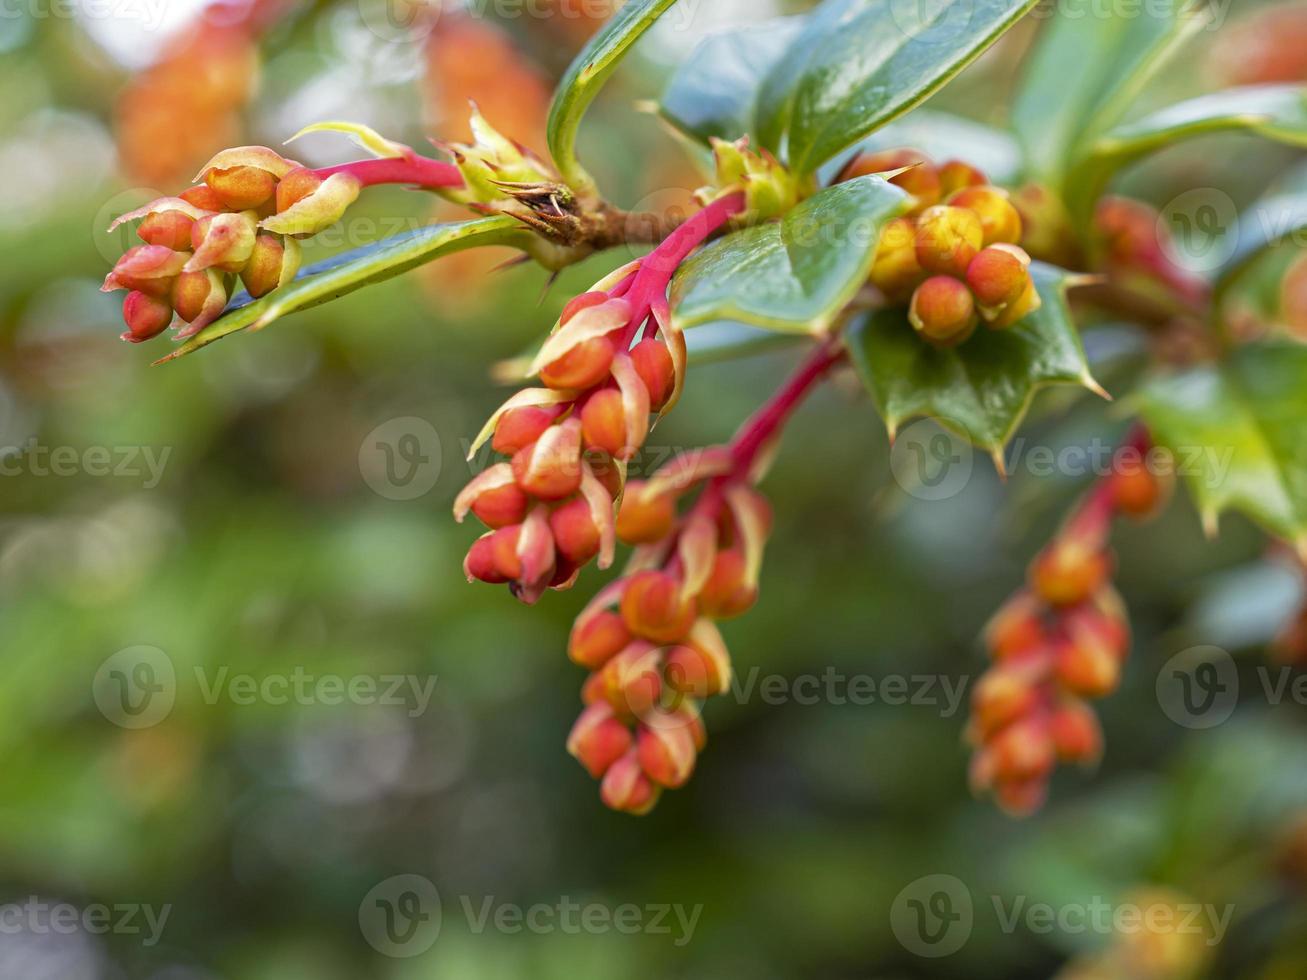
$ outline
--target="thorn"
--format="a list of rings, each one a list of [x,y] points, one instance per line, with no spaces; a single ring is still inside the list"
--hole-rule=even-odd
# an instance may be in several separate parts
[[[559,277],[560,271],[553,271],[547,279],[542,288],[539,296],[537,300],[537,306],[543,305],[543,303],[547,297],[549,292]]]
[[[1093,393],[1109,402],[1114,402],[1114,397],[1100,385],[1098,381],[1087,373],[1081,377],[1081,384]]]
[[[1109,281],[1107,276],[1099,274],[1093,274],[1081,273],[1067,276],[1064,282],[1066,290],[1091,286],[1104,285]]]
[[[490,271],[492,273],[506,272],[518,266],[529,263],[532,258],[528,255],[524,253],[511,258],[493,267]]]
[[[1006,483],[1009,475],[1003,453],[1003,446],[991,448],[990,455],[1001,482]]]

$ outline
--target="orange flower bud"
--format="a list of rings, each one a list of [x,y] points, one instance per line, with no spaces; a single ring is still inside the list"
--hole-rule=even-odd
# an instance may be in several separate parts
[[[1154,515],[1162,506],[1169,493],[1169,473],[1166,480],[1151,471],[1141,463],[1137,466],[1120,470],[1111,476],[1111,488],[1113,505],[1119,512],[1137,520],[1142,520]]]
[[[1094,712],[1081,701],[1068,699],[1057,706],[1049,717],[1049,728],[1058,757],[1061,761],[1068,762],[1093,764],[1101,757],[1103,740],[1101,728]]]
[[[626,416],[621,392],[614,388],[606,388],[595,392],[587,399],[581,413],[583,438],[586,446],[603,451],[611,456],[619,455],[627,445]]]
[[[194,254],[186,264],[185,271],[200,271],[211,268],[230,273],[239,273],[253,254],[257,236],[255,219],[250,212],[224,213],[207,216],[195,222],[192,234]]]
[[[609,610],[602,610],[576,623],[569,640],[568,656],[575,663],[590,670],[598,670],[619,652],[630,644],[632,637],[619,614]]]
[[[974,299],[965,284],[949,276],[933,276],[920,285],[913,295],[908,318],[919,335],[936,347],[944,348],[956,346],[966,341],[973,333],[978,320]]]
[[[1013,326],[1030,314],[1041,308],[1042,301],[1032,277],[1028,282],[1025,290],[1019,298],[1011,303],[987,323],[991,329],[1000,330]]]
[[[624,483],[622,471],[611,455],[600,450],[588,450],[584,455],[584,461],[610,498],[615,501],[622,495]]]
[[[593,519],[589,502],[583,497],[578,497],[554,510],[550,516],[550,525],[558,553],[571,562],[579,566],[584,564],[598,554],[600,546],[600,532]]]
[[[289,282],[298,270],[300,247],[293,239],[285,239],[280,236],[259,233],[251,257],[239,274],[251,298],[258,298]]]
[[[176,279],[172,291],[172,301],[180,318],[190,325],[187,332],[197,331],[217,318],[225,307],[228,299],[227,290],[221,274],[213,270],[184,272]]]
[[[1120,679],[1120,661],[1107,646],[1086,634],[1058,645],[1056,665],[1058,682],[1069,692],[1087,698],[1100,698],[1106,696],[1116,689]]]
[[[1073,606],[1085,601],[1107,581],[1111,568],[1111,560],[1106,552],[1095,547],[1094,543],[1077,537],[1067,537],[1053,542],[1032,563],[1029,576],[1031,587],[1045,602],[1055,606]]]
[[[635,370],[649,393],[650,409],[657,412],[666,404],[675,387],[675,368],[672,356],[663,342],[654,338],[645,338],[631,350],[630,354]]]
[[[694,599],[681,599],[681,582],[667,571],[647,570],[633,574],[627,581],[621,602],[621,610],[624,621],[632,633],[658,643],[672,643],[683,639],[689,631],[698,613]]]
[[[305,198],[317,191],[324,180],[311,170],[301,167],[290,171],[277,183],[275,195],[276,209],[278,213],[285,211]]]
[[[999,668],[989,672],[977,683],[972,696],[972,717],[980,736],[985,739],[998,730],[1030,713],[1038,702],[1038,693],[1029,671]]]
[[[165,247],[176,252],[190,251],[194,220],[179,211],[167,210],[146,215],[137,228],[137,234],[147,244]]]
[[[209,212],[220,212],[226,209],[223,202],[211,188],[206,185],[200,185],[189,189],[179,194],[180,198],[196,207]]]
[[[686,643],[675,647],[666,654],[664,674],[668,686],[679,694],[701,699],[723,693],[731,678],[731,666],[724,649],[715,650]]]
[[[739,547],[719,550],[715,557],[712,571],[707,581],[699,593],[698,600],[701,613],[715,619],[728,619],[741,615],[753,606],[758,596],[757,588],[747,581],[747,562],[743,551]]]
[[[986,246],[998,243],[1019,244],[1022,237],[1022,223],[1020,214],[1011,202],[1007,193],[995,186],[965,187],[948,197],[948,205],[973,211],[979,219],[983,230],[983,241]]]
[[[511,456],[523,448],[532,445],[566,411],[563,405],[545,406],[529,406],[511,409],[501,416],[495,427],[492,448],[497,452]]]
[[[1033,814],[1042,807],[1047,796],[1047,784],[1043,776],[1022,780],[1005,779],[997,781],[993,787],[995,801],[1004,812],[1014,817],[1024,817]]]
[[[593,387],[608,377],[615,351],[612,341],[606,335],[583,341],[573,347],[560,357],[543,367],[540,372],[540,378],[548,388],[584,390]]]
[[[907,218],[898,218],[888,223],[882,233],[870,276],[871,283],[892,300],[906,299],[910,294],[927,276],[917,259],[916,246],[916,226]]]
[[[951,206],[936,206],[928,209],[921,215],[917,227],[915,244],[917,259],[921,266],[930,273],[963,277],[969,265],[984,244],[984,233],[980,217],[970,209]]]
[[[1123,662],[1128,652],[1130,641],[1129,627],[1123,605],[1114,590],[1106,587],[1096,594],[1090,602],[1072,608],[1064,613],[1062,622],[1068,637],[1077,644],[1102,646],[1116,662]]]
[[[164,300],[139,291],[132,291],[126,295],[123,306],[123,318],[129,330],[121,335],[121,339],[135,343],[146,341],[162,333],[172,321],[173,311],[170,305]]]
[[[529,494],[543,500],[559,500],[569,496],[579,489],[582,477],[581,454],[581,421],[574,418],[549,428],[535,443],[518,451],[512,458],[512,470],[518,485]]]
[[[358,198],[363,185],[356,175],[345,172],[336,172],[310,190],[311,183],[319,178],[314,175],[292,177],[293,170],[286,174],[285,182],[291,180],[291,185],[284,197],[293,202],[284,207],[280,206],[282,195],[279,196],[277,213],[262,219],[260,228],[272,233],[300,237],[316,234],[338,221]]]
[[[144,245],[131,248],[120,257],[114,268],[106,278],[101,290],[107,292],[122,288],[139,291],[161,299],[169,296],[174,282],[181,273],[191,257],[190,253],[174,251],[164,246],[152,245]]]
[[[230,168],[209,170],[204,180],[228,211],[256,210],[271,202],[277,187],[277,178],[271,173],[256,166],[238,166]]]
[[[676,518],[676,500],[672,493],[664,493],[648,497],[642,492],[647,483],[643,481],[632,481],[628,485],[617,516],[617,535],[625,543],[634,545],[654,543],[664,538],[670,533]]]
[[[633,741],[629,728],[616,717],[611,707],[603,702],[589,705],[579,716],[570,733],[566,744],[568,752],[580,762],[593,778],[600,778],[614,763],[631,749]]]
[[[942,187],[940,173],[924,154],[914,149],[902,148],[860,154],[847,165],[837,178],[837,183],[871,174],[881,174],[904,168],[911,168],[892,178],[890,182],[902,188],[914,197],[912,213],[917,213],[939,202],[942,196]]]
[[[943,198],[947,199],[953,194],[967,187],[988,185],[989,181],[985,174],[970,164],[957,160],[952,160],[940,165],[939,173]]]
[[[660,672],[660,655],[658,649],[651,644],[637,641],[629,645],[608,661],[602,669],[604,699],[623,717],[640,717],[646,715],[657,704],[662,692],[662,680]]]
[[[493,534],[486,534],[477,540],[471,547],[464,561],[464,570],[469,582],[477,580],[491,584],[504,584],[509,578],[500,572],[496,558]]]
[[[1053,767],[1055,760],[1054,746],[1046,727],[1036,718],[1020,721],[1001,730],[989,743],[987,749],[991,757],[995,781],[1002,782],[1021,781],[1045,777]]]
[[[519,551],[522,529],[522,524],[516,524],[493,531],[489,538],[494,568],[503,581],[517,581],[521,579],[523,572]]]
[[[1029,271],[1030,259],[1017,246],[995,245],[984,248],[972,261],[967,270],[966,281],[982,313],[988,319],[992,319],[1008,305],[1020,299],[1032,282]]]
[[[986,628],[985,635],[986,643],[993,659],[1000,662],[1024,655],[1042,648],[1047,639],[1041,615],[1042,607],[1035,597],[1023,591],[1010,599],[995,615]]]
[[[692,775],[697,755],[692,735],[684,725],[652,726],[641,725],[638,730],[637,741],[637,751],[642,770],[654,783],[667,788],[678,788],[684,785]]]
[[[614,810],[642,816],[651,811],[658,801],[660,790],[643,772],[636,750],[633,748],[613,764],[607,771],[601,784],[601,798],[605,805]]]
[[[471,505],[471,512],[489,528],[498,529],[521,523],[525,518],[529,502],[527,495],[515,484],[511,482],[487,489],[479,494]]]
[[[581,692],[581,699],[584,704],[589,705],[601,702],[606,702],[606,688],[602,672],[594,672],[589,675],[583,684]]]

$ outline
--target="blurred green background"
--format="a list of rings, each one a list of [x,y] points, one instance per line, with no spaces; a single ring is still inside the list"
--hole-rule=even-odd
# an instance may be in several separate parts
[[[499,272],[460,257],[154,369],[168,342],[137,348],[117,341],[119,296],[100,295],[98,283],[131,236],[102,231],[117,213],[186,184],[188,173],[147,172],[160,134],[126,132],[117,99],[132,75],[166,52],[196,4],[8,5],[0,23],[0,443],[6,447],[0,505],[0,979],[268,980],[582,978],[1033,978],[1086,969],[1123,940],[1109,931],[1004,926],[1012,902],[1072,908],[1158,886],[1233,913],[1228,933],[1190,970],[1137,976],[1307,977],[1307,910],[1296,891],[1291,833],[1307,807],[1303,705],[1266,696],[1264,647],[1301,601],[1301,583],[1256,530],[1234,517],[1208,542],[1183,494],[1160,521],[1118,529],[1119,578],[1137,638],[1123,691],[1101,706],[1108,752],[1098,773],[1060,772],[1044,813],[1016,823],[967,793],[964,691],[986,664],[975,638],[1086,480],[1034,476],[1018,457],[1006,485],[981,456],[948,500],[924,500],[852,378],[827,387],[796,418],[766,489],[778,513],[757,608],[726,627],[741,691],[706,706],[710,742],[692,782],[642,820],[610,813],[564,747],[583,677],[564,654],[570,620],[605,578],[590,568],[575,589],[523,609],[503,590],[465,584],[460,561],[475,532],[451,521],[451,501],[471,473],[463,449],[507,391],[488,372],[548,329],[564,301],[630,255],[596,256],[553,285],[534,267]],[[451,43],[379,30],[375,3],[299,3],[262,36],[258,93],[223,124],[181,105],[203,155],[234,141],[273,144],[317,118],[352,117],[408,142],[459,132],[465,86],[482,83],[503,127],[539,126],[549,89],[588,27],[547,17],[499,17],[483,2]],[[715,0],[649,38],[597,105],[583,132],[583,154],[612,199],[626,206],[682,200],[697,179],[680,147],[650,116],[633,110],[707,29],[807,5]],[[695,366],[682,404],[650,439],[651,453],[719,443],[774,388],[796,356],[793,350]],[[1247,201],[1294,156],[1227,137],[1168,156],[1129,178],[1136,193],[1156,200],[1203,181]],[[1243,692],[1229,721],[1198,731],[1168,719],[1155,690],[1168,658],[1199,643],[1235,653]],[[966,940],[950,956],[924,957],[901,939],[902,905],[920,878],[944,874],[961,883],[974,905]],[[1120,411],[1076,392],[1042,394],[1020,450],[1112,441],[1127,424]],[[941,94],[935,105],[998,122],[1029,30],[1021,29]],[[422,194],[372,190],[346,221],[335,248],[448,216]],[[420,875],[439,892],[407,947],[378,940],[378,895],[396,875]],[[1099,323],[1085,335],[1105,386],[1125,395],[1147,349],[1129,327]],[[234,686],[299,675],[365,685],[404,678],[399,704],[318,693],[287,701]],[[584,905],[609,926],[564,929],[556,911],[517,929],[495,910]],[[1167,80],[1183,94],[1211,87],[1213,36]],[[831,672],[883,691],[904,683],[915,704],[849,703]],[[39,908],[110,909],[112,927],[53,928]],[[162,686],[142,716],[114,707],[125,680]],[[347,159],[348,149],[316,136],[294,152],[315,166]],[[485,69],[505,44],[520,75]],[[637,908],[633,935],[610,924],[626,904]],[[474,58],[458,39],[495,32]]]

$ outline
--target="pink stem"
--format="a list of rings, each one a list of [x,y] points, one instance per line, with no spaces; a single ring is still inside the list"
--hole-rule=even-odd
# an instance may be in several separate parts
[[[335,173],[348,173],[356,177],[364,187],[386,184],[405,184],[429,189],[440,188],[455,188],[463,185],[463,178],[455,165],[415,155],[409,157],[359,161],[315,170],[315,174],[324,180]]]

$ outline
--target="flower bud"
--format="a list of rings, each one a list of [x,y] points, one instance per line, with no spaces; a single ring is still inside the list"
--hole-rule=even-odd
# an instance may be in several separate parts
[[[560,316],[560,326],[566,325],[579,313],[586,309],[607,303],[611,298],[608,292],[594,290],[574,296],[565,306]]]
[[[614,345],[608,337],[602,336],[589,339],[577,344],[560,357],[543,367],[540,372],[540,378],[546,386],[555,389],[584,390],[599,384],[608,376],[615,351]]]
[[[1130,636],[1127,618],[1119,596],[1111,588],[1104,588],[1094,595],[1091,601],[1064,611],[1062,618],[1062,624],[1069,639],[1076,644],[1099,646],[1107,651],[1110,658],[1119,663],[1124,662],[1129,650]]]
[[[522,578],[523,570],[519,549],[523,525],[517,524],[495,530],[489,537],[494,570],[503,581],[518,581]]]
[[[986,738],[1006,726],[1029,714],[1037,706],[1038,694],[1029,671],[1000,668],[987,672],[977,684],[972,696],[972,718],[981,737]]]
[[[192,335],[218,318],[225,308],[228,298],[224,277],[215,270],[210,269],[202,271],[184,272],[175,281],[172,292],[172,301],[179,317],[189,325],[179,336]]]
[[[499,571],[495,555],[494,534],[485,534],[471,546],[464,562],[464,571],[469,583],[476,580],[491,584],[502,584],[510,580]]]
[[[201,271],[212,268],[231,273],[239,273],[253,253],[257,236],[255,219],[252,212],[224,213],[204,217],[195,223],[192,235],[194,254],[186,264],[185,271]]]
[[[967,270],[966,281],[973,294],[982,314],[988,319],[994,319],[1005,307],[1021,298],[1030,284],[1029,257],[1016,246],[997,245],[984,248],[972,261]]]
[[[1049,716],[1049,729],[1059,759],[1064,762],[1093,764],[1101,757],[1103,740],[1101,728],[1093,710],[1079,700],[1068,699],[1059,704]]]
[[[969,209],[951,206],[936,206],[928,209],[921,215],[917,227],[915,244],[918,263],[927,271],[934,274],[964,277],[968,267],[984,244],[983,228],[980,217]]]
[[[200,185],[191,188],[178,195],[181,199],[192,205],[205,211],[214,213],[224,211],[225,207],[222,201],[212,189],[206,185]]]
[[[719,550],[715,556],[711,574],[698,595],[699,608],[703,615],[716,619],[729,619],[741,615],[753,606],[757,599],[758,590],[746,580],[748,570],[745,555],[739,547]]]
[[[939,166],[939,174],[943,198],[947,200],[953,194],[967,187],[988,185],[989,181],[983,172],[971,165],[959,160],[951,160]]]
[[[501,485],[481,492],[471,504],[471,512],[489,528],[498,529],[521,523],[525,518],[529,502],[525,493],[513,482],[507,482]]]
[[[1168,487],[1161,478],[1142,464],[1120,469],[1111,476],[1112,502],[1117,511],[1137,520],[1145,519],[1155,514],[1163,504],[1168,494]]]
[[[277,187],[277,178],[269,171],[253,166],[238,166],[225,169],[211,169],[203,179],[227,210],[236,212],[248,210],[257,210],[272,201]]]
[[[294,196],[312,182],[301,176],[287,175],[287,180],[292,182],[284,198],[294,201],[284,208],[280,206],[281,198],[279,193],[278,213],[263,219],[259,224],[263,230],[277,234],[302,237],[316,234],[338,221],[358,198],[362,188],[361,180],[346,171],[333,174],[315,188],[298,197]]]
[[[682,695],[702,699],[723,693],[730,682],[732,671],[730,660],[724,644],[712,643],[697,644],[691,642],[675,646],[665,657],[664,676],[668,687]]]
[[[502,415],[495,426],[492,447],[496,452],[511,456],[523,448],[531,445],[546,432],[563,413],[566,406],[558,405],[544,406],[528,406],[511,409]]]
[[[189,252],[178,252],[164,246],[152,245],[144,245],[131,248],[120,258],[102,286],[102,291],[107,292],[122,288],[139,291],[158,298],[168,297],[176,278],[182,271],[191,257]]]
[[[660,790],[643,771],[634,747],[609,767],[603,778],[600,791],[602,802],[611,809],[636,815],[643,815],[651,811],[658,801]]]
[[[543,500],[560,500],[571,495],[579,489],[582,477],[581,454],[581,421],[574,418],[549,428],[535,443],[518,451],[512,458],[512,470],[518,485],[529,494]]]
[[[906,299],[911,293],[927,276],[917,259],[916,246],[916,226],[907,218],[897,218],[887,224],[882,233],[870,276],[871,283],[892,300]]]
[[[1032,277],[1021,296],[1006,307],[996,316],[987,323],[990,329],[999,330],[1006,329],[1015,325],[1024,318],[1042,308],[1042,299],[1037,290]]]
[[[911,168],[891,178],[889,182],[902,188],[913,196],[913,215],[940,202],[942,195],[941,177],[938,170],[922,152],[912,149],[902,148],[860,154],[847,165],[837,178],[838,183],[871,174],[882,174],[905,168]]]
[[[294,278],[300,263],[300,246],[295,240],[265,233],[257,236],[253,251],[248,261],[240,273],[241,280],[251,297],[256,299],[289,282]]]
[[[600,778],[614,763],[631,749],[633,741],[629,728],[617,718],[609,705],[601,702],[588,706],[577,719],[566,742],[567,751],[583,765],[593,778]]]
[[[1069,692],[1085,698],[1102,698],[1113,692],[1120,681],[1120,662],[1109,648],[1088,635],[1084,636],[1058,644],[1056,656],[1057,681]]]
[[[685,638],[693,624],[697,613],[695,600],[681,597],[681,581],[666,571],[646,570],[634,574],[627,580],[621,603],[622,616],[628,628],[633,634],[658,643],[673,643]]]
[[[1042,648],[1047,639],[1041,613],[1042,607],[1035,597],[1026,592],[1022,592],[1010,599],[995,615],[986,628],[985,635],[986,644],[994,660],[1000,662],[1025,655]]]
[[[1004,812],[1014,817],[1030,816],[1042,807],[1047,796],[1047,784],[1043,776],[1022,780],[998,780],[993,787],[995,801]]]
[[[602,670],[605,700],[623,717],[640,717],[646,715],[657,704],[662,692],[662,679],[660,673],[660,655],[658,649],[650,644],[637,641],[626,647],[606,663]]]
[[[593,519],[589,502],[583,497],[578,497],[554,510],[550,516],[550,526],[558,553],[567,560],[579,566],[585,564],[598,554],[600,546],[600,532]]]
[[[150,339],[162,333],[172,321],[173,311],[168,302],[140,291],[132,291],[126,295],[123,306],[123,318],[129,330],[121,335],[121,339],[134,343],[139,343]]]
[[[692,735],[684,725],[639,726],[637,738],[637,751],[642,770],[654,783],[667,788],[678,788],[684,785],[692,775],[697,755]]]
[[[288,172],[276,185],[275,201],[277,213],[286,211],[319,189],[324,181],[311,169],[301,167]]]
[[[626,415],[621,392],[614,388],[605,388],[594,393],[587,399],[581,413],[583,438],[586,447],[600,450],[612,456],[618,456],[628,444],[626,428]]]
[[[649,394],[650,407],[652,411],[659,411],[665,406],[675,387],[675,367],[671,354],[663,342],[654,338],[646,338],[636,345],[629,353],[636,371]]]
[[[913,294],[909,312],[909,320],[919,335],[936,347],[944,348],[956,346],[966,341],[973,333],[978,320],[974,299],[965,284],[949,276],[933,276],[925,281]]]
[[[633,545],[654,543],[663,539],[670,533],[676,518],[676,497],[670,492],[649,496],[643,493],[646,483],[642,481],[632,481],[626,488],[617,517],[617,535],[623,542]]]
[[[1026,719],[1004,728],[988,743],[987,750],[992,756],[995,780],[1000,781],[1020,781],[1045,777],[1054,765],[1055,757],[1052,740],[1044,725],[1036,719]]]
[[[569,640],[568,655],[573,662],[592,671],[598,670],[619,652],[630,644],[632,637],[619,614],[609,610],[603,610],[578,621],[574,627]]]
[[[1020,215],[1004,190],[990,186],[965,187],[948,197],[948,205],[969,210],[979,218],[983,233],[983,242],[985,246],[1001,243],[1018,244],[1022,237],[1022,224]]]
[[[190,252],[194,220],[177,210],[165,210],[146,215],[137,228],[137,234],[147,244],[165,247],[176,252]]]
[[[1053,542],[1032,563],[1029,576],[1031,587],[1045,602],[1055,606],[1073,606],[1085,601],[1102,587],[1110,574],[1111,562],[1107,553],[1079,537],[1063,537]]]

